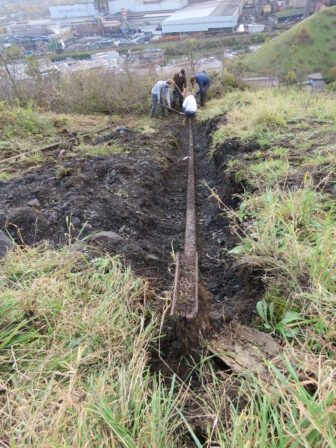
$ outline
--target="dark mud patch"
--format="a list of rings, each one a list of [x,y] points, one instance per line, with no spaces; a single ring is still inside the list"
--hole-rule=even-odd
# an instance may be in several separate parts
[[[169,125],[160,123],[157,135],[147,136],[125,128],[119,128],[96,140],[96,145],[116,140],[138,149],[132,152],[102,157],[71,159],[59,166],[54,164],[6,182],[0,182],[0,228],[5,227],[17,243],[31,245],[47,240],[57,247],[102,231],[106,232],[99,241],[102,248],[112,254],[121,254],[126,264],[130,264],[136,273],[149,279],[153,288],[161,292],[172,287],[174,272],[173,254],[183,248],[187,173],[188,133],[183,122],[171,118]],[[209,141],[206,129],[198,127],[194,122],[194,136],[197,171],[198,248],[200,265],[201,281],[210,294],[211,322],[215,329],[234,318],[243,323],[251,322],[254,314],[255,303],[261,292],[261,283],[256,273],[237,265],[235,259],[226,252],[237,244],[236,238],[231,234],[229,222],[213,200],[209,200],[210,192],[208,187],[215,189],[226,205],[234,208],[239,204],[234,196],[241,189],[225,171],[228,156],[237,150],[235,141],[215,152],[214,158],[209,158]]]
[[[158,129],[159,136],[155,135],[151,137],[138,135],[133,131],[121,129],[104,138],[107,141],[116,139],[125,143],[137,142],[138,152],[101,157],[71,159],[60,166],[45,167],[7,182],[0,181],[0,228],[5,227],[18,244],[32,245],[48,239],[56,248],[68,243],[69,239],[74,243],[78,237],[82,239],[101,231],[111,231],[117,234],[120,238],[107,237],[104,242],[104,249],[113,254],[118,253],[124,257],[126,263],[131,265],[138,274],[150,278],[154,286],[166,289],[171,282],[170,273],[172,245],[183,239],[183,218],[186,175],[186,162],[183,158],[183,148],[178,147],[175,139],[178,123],[169,128]],[[157,148],[157,143],[161,141],[161,149]]]
[[[227,252],[239,243],[238,238],[232,234],[229,218],[220,210],[215,198],[211,198],[211,190],[215,191],[226,206],[234,209],[239,206],[239,201],[236,195],[243,192],[242,186],[236,183],[233,177],[226,172],[228,160],[232,154],[237,155],[238,146],[235,140],[229,141],[215,152],[210,159],[210,142],[204,129],[195,128],[195,133],[197,169],[197,182],[199,229],[200,269],[206,289],[212,294],[210,320],[214,328],[218,330],[222,325],[234,319],[245,324],[251,323],[255,315],[255,305],[262,292],[262,284],[260,278],[260,274],[245,266],[238,265],[236,259]],[[255,146],[252,144],[238,150],[243,153],[253,151]]]

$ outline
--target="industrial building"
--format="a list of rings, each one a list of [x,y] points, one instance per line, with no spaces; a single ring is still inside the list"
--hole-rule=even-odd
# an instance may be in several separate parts
[[[50,15],[53,20],[57,20],[84,17],[94,17],[100,14],[114,14],[124,10],[135,12],[162,11],[174,11],[183,8],[188,4],[188,0],[112,0],[103,3],[91,0],[91,2],[51,6],[49,9]]]
[[[120,11],[120,10],[125,9],[129,11],[138,12],[158,11],[177,10],[187,6],[189,0],[113,0],[109,2],[109,10],[110,14],[113,14]]]
[[[50,17],[55,20],[74,18],[85,17],[93,17],[97,15],[97,11],[93,2],[91,3],[73,4],[61,5],[53,6],[49,7]]]
[[[243,0],[223,0],[221,1],[211,1],[204,3],[194,4],[186,7],[174,13],[162,22],[162,32],[165,34],[179,33],[198,32],[234,30],[236,27],[243,8]]]

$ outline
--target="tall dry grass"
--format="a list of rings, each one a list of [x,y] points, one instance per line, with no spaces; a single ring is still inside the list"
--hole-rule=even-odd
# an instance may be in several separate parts
[[[0,391],[0,442],[3,447],[41,446],[50,447],[68,446],[77,447],[93,446],[160,447],[172,446],[172,439],[178,444],[178,429],[181,423],[175,407],[183,402],[183,390],[175,393],[174,377],[170,386],[165,386],[161,378],[151,375],[148,367],[150,346],[157,336],[155,320],[146,315],[142,304],[145,284],[131,274],[130,270],[123,270],[117,258],[101,257],[89,260],[83,255],[67,248],[57,251],[41,247],[12,251],[6,260],[1,262],[0,279],[1,300],[0,309]]]

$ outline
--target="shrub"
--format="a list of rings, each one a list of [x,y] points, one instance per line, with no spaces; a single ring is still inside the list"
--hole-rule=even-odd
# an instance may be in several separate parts
[[[137,74],[126,71],[122,77],[110,71],[102,69],[72,73],[71,75],[53,72],[40,80],[33,78],[27,79],[19,83],[20,91],[26,102],[30,101],[44,109],[58,112],[81,113],[116,113],[116,114],[147,111],[150,106],[150,92],[156,78],[151,75],[143,76],[140,81]],[[15,101],[15,95],[7,87],[6,94],[10,95],[10,100]]]
[[[307,25],[303,25],[296,31],[294,35],[294,39],[295,43],[300,44],[308,43],[311,38]]]
[[[293,70],[289,70],[287,73],[286,77],[286,81],[289,83],[295,83],[297,80],[297,76],[295,71]]]
[[[326,80],[329,82],[335,82],[336,80],[336,66],[335,66],[331,68],[327,71],[326,78]]]
[[[39,134],[40,132],[45,131],[53,124],[44,118],[29,104],[26,108],[16,107],[11,107],[5,102],[0,102],[0,134],[5,138],[10,138],[13,136],[18,136],[27,137],[27,135]]]

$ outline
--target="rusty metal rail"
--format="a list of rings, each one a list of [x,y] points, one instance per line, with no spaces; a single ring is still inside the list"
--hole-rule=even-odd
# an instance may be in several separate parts
[[[193,138],[192,119],[188,118],[189,136],[189,150],[187,190],[186,213],[184,248],[183,254],[177,253],[175,276],[171,311],[171,316],[175,316],[176,314],[189,320],[195,319],[197,315],[199,305],[198,301],[199,275],[198,263],[197,240],[196,194],[195,179],[195,162]]]

